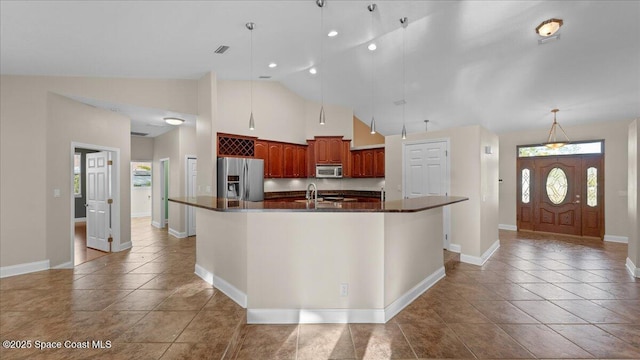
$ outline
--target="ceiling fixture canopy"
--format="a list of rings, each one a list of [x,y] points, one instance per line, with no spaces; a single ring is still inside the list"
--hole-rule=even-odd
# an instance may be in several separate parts
[[[554,109],[550,111],[554,114],[553,123],[548,136],[547,142],[544,143],[545,146],[552,149],[556,149],[564,146],[570,143],[570,141],[567,135],[560,124],[557,122],[556,115],[559,109]],[[564,136],[565,140],[557,140],[557,129],[561,129],[560,130]]]
[[[174,117],[165,117],[164,120],[166,123],[172,125],[177,126],[182,124],[186,121],[185,120],[180,118]]]
[[[548,20],[544,21],[539,25],[535,28],[536,33],[541,36],[546,37],[554,35],[560,28],[563,24],[563,19],[558,19],[553,18]]]

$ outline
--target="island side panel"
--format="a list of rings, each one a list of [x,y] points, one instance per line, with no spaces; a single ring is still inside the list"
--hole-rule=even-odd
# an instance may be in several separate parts
[[[385,225],[385,261],[385,309],[395,303],[396,310],[404,307],[418,294],[422,292],[444,276],[443,251],[443,216],[442,207],[423,211],[410,213],[386,213],[384,221]],[[396,312],[392,309],[387,309],[387,313]]]
[[[268,213],[248,213],[248,309],[337,309],[382,310],[383,304],[384,213],[321,213],[272,212]],[[348,296],[340,296],[340,284],[348,284]]]
[[[196,209],[196,214],[198,221],[196,232],[196,273],[204,278],[198,271],[202,269],[213,275],[213,285],[231,298],[241,306],[246,307],[247,281],[247,212],[222,212],[200,209]]]

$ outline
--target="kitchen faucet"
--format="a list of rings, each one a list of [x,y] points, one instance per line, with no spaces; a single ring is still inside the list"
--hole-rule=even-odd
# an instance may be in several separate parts
[[[311,200],[311,188],[313,188],[312,192],[313,190],[314,201],[317,202],[317,187],[315,183],[311,183],[307,186],[306,195],[307,196],[305,196],[307,200]]]

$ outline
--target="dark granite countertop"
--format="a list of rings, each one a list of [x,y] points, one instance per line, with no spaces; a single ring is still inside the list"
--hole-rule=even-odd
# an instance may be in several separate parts
[[[215,211],[226,212],[241,212],[245,211],[260,212],[371,212],[416,212],[435,208],[468,200],[466,197],[452,196],[429,196],[417,198],[380,202],[336,202],[324,201],[316,203],[304,201],[300,202],[284,201],[251,202],[204,196],[188,197],[170,198],[169,201]]]
[[[380,198],[380,191],[352,190],[318,190],[318,197],[329,196],[357,197]],[[290,198],[304,198],[306,194],[305,189],[300,191],[289,191],[269,192],[265,192],[265,200],[279,199]]]

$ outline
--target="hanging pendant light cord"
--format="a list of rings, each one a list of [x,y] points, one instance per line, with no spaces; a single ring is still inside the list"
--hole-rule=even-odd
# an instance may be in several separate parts
[[[371,52],[371,68],[372,76],[371,80],[372,84],[371,95],[371,99],[372,119],[373,119],[375,112],[374,98],[375,92],[375,76],[374,59],[374,55],[372,50]],[[371,25],[372,35],[375,40],[374,25],[374,18],[375,4],[371,3],[371,11],[370,9],[371,15]]]
[[[253,25],[250,31],[251,34],[250,39],[250,102],[251,114],[252,116],[253,106]]]
[[[406,54],[406,25],[407,27],[406,21],[407,21],[405,17],[405,19],[405,23],[403,23],[403,72],[402,76],[403,78],[403,126],[404,128],[406,122],[405,118],[406,96],[406,58],[405,60]]]
[[[324,13],[324,2],[321,7],[321,19],[320,40],[320,45],[321,49],[320,54],[320,60],[321,66],[325,67],[324,66],[323,53],[323,45]],[[324,79],[323,70],[325,69],[320,69],[321,92],[321,106],[323,107],[324,103],[323,88],[323,83]]]

